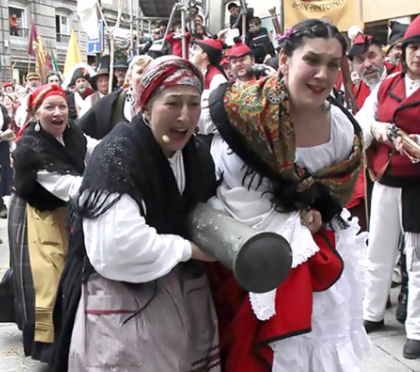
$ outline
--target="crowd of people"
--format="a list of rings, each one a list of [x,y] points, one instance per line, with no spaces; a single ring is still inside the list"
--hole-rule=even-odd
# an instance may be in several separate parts
[[[325,20],[307,19],[274,38],[252,12],[232,3],[226,7],[230,13],[230,28],[213,36],[208,33],[201,10],[193,5],[188,18],[189,29],[183,30],[180,22],[158,24],[138,55],[129,60],[116,61],[111,76],[109,56],[102,57],[95,69],[85,64],[76,64],[67,77],[52,72],[44,82],[36,71],[27,74],[25,87],[5,82],[1,97],[0,152],[2,195],[11,194],[8,220],[11,267],[1,285],[11,290],[3,292],[2,302],[14,305],[0,309],[0,318],[15,322],[23,334],[25,354],[48,365],[50,372],[116,371],[337,372],[364,372],[363,359],[371,352],[368,334],[385,328],[384,318],[391,286],[402,286],[396,318],[405,325],[407,339],[402,352],[406,359],[420,359],[420,193],[420,152],[413,152],[420,143],[420,15],[409,25],[391,22],[388,46],[355,27],[346,36]],[[239,286],[232,271],[191,240],[188,215],[201,203],[206,203],[245,226],[282,235],[290,244],[293,264],[284,282],[268,293],[250,293]],[[415,146],[391,134],[402,129]],[[4,201],[0,207],[0,217],[8,217]],[[187,43],[187,56],[183,55],[182,38]],[[246,18],[246,33],[239,27]],[[350,77],[341,69],[348,65]]]

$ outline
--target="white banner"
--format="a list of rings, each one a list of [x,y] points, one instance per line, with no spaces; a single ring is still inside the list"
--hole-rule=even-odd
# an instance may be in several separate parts
[[[77,0],[77,14],[78,14],[81,26],[85,32],[86,32],[90,39],[99,39],[98,14],[97,4],[97,0]]]

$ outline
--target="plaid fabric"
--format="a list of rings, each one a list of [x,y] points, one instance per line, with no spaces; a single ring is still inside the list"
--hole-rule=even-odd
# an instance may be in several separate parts
[[[8,231],[11,267],[14,271],[15,295],[16,323],[23,332],[23,337],[25,354],[30,355],[32,350],[34,326],[35,322],[35,294],[33,284],[28,246],[26,212],[26,202],[14,194],[11,194],[8,221]]]

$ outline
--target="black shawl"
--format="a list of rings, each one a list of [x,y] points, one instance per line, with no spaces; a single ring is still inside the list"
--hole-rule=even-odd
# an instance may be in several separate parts
[[[135,200],[148,225],[154,227],[159,234],[167,233],[176,234],[187,238],[187,230],[186,226],[187,216],[200,202],[204,202],[216,193],[216,181],[214,164],[210,154],[204,145],[194,136],[183,149],[183,156],[186,182],[184,193],[180,194],[172,169],[160,146],[154,138],[150,129],[138,114],[131,123],[121,123],[96,147],[85,173],[81,191],[89,196],[85,202],[74,207],[73,226],[69,251],[60,283],[54,314],[55,342],[50,372],[66,372],[68,368],[68,359],[71,337],[77,308],[80,300],[82,284],[86,282],[93,270],[87,258],[83,244],[82,222],[84,218],[93,219],[106,212],[118,199],[109,198],[103,201],[103,196],[113,193],[128,195]],[[143,201],[148,213],[144,214]]]
[[[83,131],[84,132],[91,137],[99,140],[104,138],[114,127],[118,123],[123,122],[127,122],[123,114],[123,110],[126,93],[125,89],[119,91],[113,92],[107,95],[94,104],[88,112],[79,119],[78,124]]]
[[[82,175],[84,170],[87,147],[86,139],[80,129],[70,121],[63,134],[63,140],[66,146],[64,146],[59,142],[50,134],[45,131],[38,124],[39,131],[35,130],[36,123],[30,123],[24,134],[18,142],[17,147],[13,153],[15,175],[13,184],[17,195],[23,199],[30,205],[40,211],[52,211],[67,204],[67,203],[53,195],[41,186],[37,181],[37,172],[41,170],[45,170],[49,172],[56,172],[63,175],[73,175],[78,176]]]

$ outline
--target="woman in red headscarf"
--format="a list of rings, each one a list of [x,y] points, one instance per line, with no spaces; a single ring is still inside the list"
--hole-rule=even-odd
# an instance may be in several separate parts
[[[52,316],[59,279],[63,266],[68,243],[65,221],[68,211],[67,206],[70,200],[77,192],[81,182],[87,156],[91,151],[95,143],[89,142],[78,127],[70,121],[65,92],[58,85],[44,85],[33,92],[29,98],[29,112],[31,119],[19,141],[13,154],[15,176],[14,181],[14,194],[11,199],[9,222],[9,230],[12,265],[18,290],[15,296],[17,300],[16,322],[23,331],[25,354],[48,364],[54,339]]]
[[[211,156],[204,145],[194,135],[201,113],[201,96],[204,86],[202,74],[192,63],[174,56],[167,56],[155,60],[146,68],[138,85],[136,108],[138,113],[131,122],[117,125],[97,148],[86,170],[75,213],[74,232],[60,286],[61,293],[56,304],[57,317],[54,323],[59,331],[50,372],[125,371],[175,372],[196,371],[220,371],[217,322],[204,268],[201,262],[210,259],[187,239],[187,216],[197,205],[213,196],[216,188],[215,170]]]

